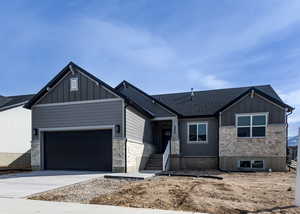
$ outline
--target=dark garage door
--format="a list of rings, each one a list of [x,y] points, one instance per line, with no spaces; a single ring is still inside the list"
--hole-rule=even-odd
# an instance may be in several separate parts
[[[89,170],[112,171],[112,130],[91,130],[89,131],[70,131],[44,132],[44,169],[61,170]]]

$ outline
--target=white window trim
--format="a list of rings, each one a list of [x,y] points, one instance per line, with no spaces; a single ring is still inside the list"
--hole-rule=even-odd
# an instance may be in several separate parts
[[[265,161],[260,159],[256,160],[258,159],[254,160],[238,160],[238,168],[243,169],[261,169],[261,170],[265,169]],[[263,168],[258,168],[252,167],[252,165],[254,162],[255,161],[262,161],[263,163]],[[241,167],[241,161],[250,161],[250,167],[249,168],[245,167]]]
[[[187,142],[190,144],[204,143],[208,143],[208,122],[204,122],[200,121],[202,122],[188,122],[187,125]],[[189,129],[190,125],[198,125],[198,124],[202,124],[206,125],[206,141],[190,141],[189,134]],[[198,126],[197,127],[197,139],[198,137]]]
[[[262,113],[246,113],[236,114],[235,118],[236,132],[236,137],[239,138],[265,138],[267,134],[267,130],[268,122],[269,113],[268,112],[264,112]],[[253,125],[252,126],[253,116],[265,116],[266,120],[266,121],[265,125]],[[265,136],[252,136],[252,128],[255,127],[265,127]],[[250,118],[250,125],[248,126],[239,126],[238,123],[238,117],[242,117],[243,116],[249,116]],[[246,128],[250,127],[250,136],[248,137],[239,137],[238,134],[238,128],[244,128],[242,127]]]
[[[79,82],[78,77],[73,77],[71,78],[70,79],[70,91],[78,91],[79,89]],[[77,86],[76,88],[72,88],[72,81],[76,81],[77,83],[76,87]]]

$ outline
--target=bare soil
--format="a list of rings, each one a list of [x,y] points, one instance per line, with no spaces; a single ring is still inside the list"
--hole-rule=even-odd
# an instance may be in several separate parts
[[[89,203],[92,199],[97,198],[102,195],[108,194],[116,191],[120,188],[129,182],[125,180],[109,179],[99,178],[100,179],[95,179],[71,185],[41,193],[30,196],[29,199],[36,200],[57,201],[68,202]]]
[[[88,197],[84,200],[77,198],[77,202],[84,203],[100,204],[121,206],[173,210],[179,210],[220,214],[267,213],[289,213],[293,214],[300,213],[300,208],[293,207],[294,194],[295,173],[291,172],[287,173],[221,173],[218,175],[223,177],[223,180],[219,180],[203,178],[177,177],[156,177],[150,180],[130,182],[124,181],[119,181],[117,188],[113,189],[110,185],[114,186],[117,180],[102,179],[104,183],[99,186],[95,183],[81,186],[82,190],[77,190],[71,187],[70,191],[64,190],[65,191],[58,190],[37,196],[32,199],[43,200],[68,201],[69,194],[75,194],[90,195],[90,189],[98,188],[94,190],[100,194]],[[104,187],[112,190],[108,193],[104,193],[101,189]],[[89,189],[84,186],[89,185]]]

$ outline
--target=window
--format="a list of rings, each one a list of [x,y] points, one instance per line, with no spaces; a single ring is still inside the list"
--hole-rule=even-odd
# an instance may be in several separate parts
[[[262,160],[240,160],[238,166],[239,168],[248,169],[264,169],[264,161]]]
[[[77,91],[78,89],[78,78],[71,78],[70,81],[70,90],[73,91]]]
[[[261,114],[256,114],[242,115],[238,115],[236,116],[237,136],[240,137],[265,137],[266,135],[267,118],[267,114],[265,113]]]
[[[207,142],[207,123],[188,123],[188,142]]]
[[[251,161],[239,161],[239,168],[251,168]]]

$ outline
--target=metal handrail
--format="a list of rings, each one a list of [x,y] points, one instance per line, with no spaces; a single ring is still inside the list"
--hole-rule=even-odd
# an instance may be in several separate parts
[[[163,164],[162,162],[163,166],[163,171],[167,171],[165,170],[169,167],[167,167],[168,161],[170,154],[170,149],[171,141],[168,141],[168,143],[166,147],[165,151],[163,155]]]

